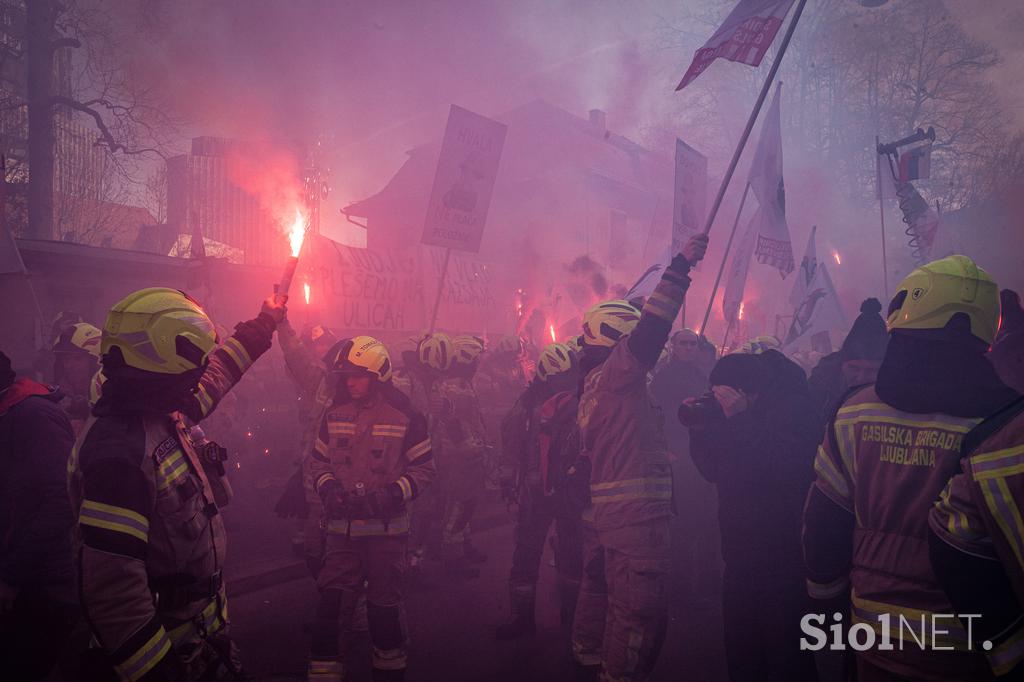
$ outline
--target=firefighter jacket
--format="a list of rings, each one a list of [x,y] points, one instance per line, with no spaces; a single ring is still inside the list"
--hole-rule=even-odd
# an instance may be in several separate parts
[[[75,444],[68,466],[70,498],[77,521],[75,540],[81,602],[90,629],[123,680],[144,680],[173,650],[226,626],[226,608],[220,576],[225,554],[225,529],[206,470],[190,440],[183,417],[200,422],[270,346],[275,322],[263,313],[258,319],[237,325],[235,334],[214,351],[185,412],[163,413],[118,408],[105,393]]]
[[[502,446],[500,456],[500,465],[509,472],[515,472],[521,476],[540,472],[540,463],[538,439],[540,426],[540,410],[542,405],[552,394],[545,383],[534,380],[521,394],[509,412],[502,420],[500,433]]]
[[[432,414],[430,431],[433,442],[441,455],[445,465],[458,466],[466,462],[482,460],[486,446],[486,433],[478,397],[473,385],[469,379],[461,376],[446,376],[434,382],[431,390],[433,395],[440,398],[441,409],[439,413]]]
[[[688,276],[689,264],[681,255],[677,255],[641,311],[641,319],[630,335],[615,346],[605,361],[586,375],[578,415],[582,456],[589,461],[591,508],[589,516],[597,530],[607,530],[670,516],[672,502],[672,477],[663,430],[663,417],[648,393],[647,375],[653,369],[666,342],[673,322],[678,314],[690,281]]]
[[[1017,401],[1003,420],[1000,414],[984,423],[968,436],[968,441],[985,427],[999,419],[998,427],[980,437],[982,442],[965,446],[966,456],[960,461],[960,471],[950,481],[930,512],[929,523],[932,534],[931,562],[958,614],[979,614],[973,623],[975,642],[989,640],[994,645],[984,653],[995,675],[1005,675],[1024,660],[1024,545],[1024,522],[1022,518],[1024,499],[1024,401]]]
[[[865,623],[880,636],[892,636],[893,651],[873,648],[858,654],[875,665],[896,674],[925,679],[944,680],[985,679],[989,669],[982,657],[967,650],[968,631],[949,614],[956,614],[930,566],[928,550],[928,514],[950,478],[960,470],[960,450],[964,437],[981,419],[937,413],[908,413],[882,402],[873,385],[859,389],[841,405],[826,433],[815,460],[815,479],[804,510],[804,552],[809,575],[808,588],[811,597],[824,600],[850,595],[852,623]]]
[[[328,518],[327,531],[354,537],[405,535],[409,529],[409,516],[404,506],[393,510],[384,518],[369,517],[358,498],[397,483],[405,503],[416,498],[432,481],[437,474],[425,417],[412,409],[407,397],[388,384],[378,387],[365,404],[347,400],[333,404],[325,415],[309,461],[315,490],[320,494],[328,482],[336,480],[351,499],[351,511],[338,518]]]

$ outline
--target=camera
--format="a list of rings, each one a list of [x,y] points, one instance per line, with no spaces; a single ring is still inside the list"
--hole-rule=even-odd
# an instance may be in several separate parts
[[[680,405],[677,415],[680,423],[687,427],[700,427],[725,419],[725,414],[720,404],[712,392],[708,391],[690,404],[684,403]]]

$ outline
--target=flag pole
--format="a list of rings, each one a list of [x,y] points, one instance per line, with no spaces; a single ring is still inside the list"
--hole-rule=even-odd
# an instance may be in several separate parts
[[[881,238],[881,245],[883,269],[884,294],[883,298],[888,297],[890,293],[888,279],[888,275],[886,241],[886,237],[884,211],[884,199],[883,192],[881,154],[876,154],[876,162],[877,180],[880,210]],[[876,149],[880,148],[880,138],[876,134]]]
[[[800,0],[798,5],[767,77],[762,87],[731,160],[721,184],[714,203],[706,221],[703,233],[708,235],[715,219],[740,157],[765,100],[771,85],[774,80],[798,22],[804,9],[807,0]]]
[[[429,330],[431,336],[434,332],[442,294],[445,282],[451,255],[451,248],[447,248],[439,279],[438,288],[433,308]]]
[[[732,229],[726,247],[721,264],[716,277],[705,314],[699,332],[699,336],[703,336],[711,313],[717,292],[736,233],[741,216],[750,188],[750,183],[748,182],[745,187]]]

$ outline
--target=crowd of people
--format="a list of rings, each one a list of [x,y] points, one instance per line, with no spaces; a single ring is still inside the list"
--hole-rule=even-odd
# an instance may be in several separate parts
[[[494,626],[498,641],[535,635],[539,575],[546,546],[553,546],[561,617],[581,681],[634,682],[650,679],[665,638],[670,603],[696,610],[720,594],[729,679],[817,681],[816,634],[838,641],[844,678],[866,681],[1020,679],[1024,654],[1024,317],[1019,299],[967,257],[953,256],[919,267],[898,286],[887,309],[868,298],[840,348],[805,370],[774,337],[758,337],[728,352],[689,329],[673,330],[707,237],[691,238],[646,299],[602,301],[583,312],[579,336],[534,352],[514,334],[490,346],[481,336],[432,332],[391,347],[368,335],[343,336],[318,325],[300,335],[288,321],[286,300],[273,297],[229,335],[187,293],[161,288],[137,290],[112,307],[101,329],[77,319],[59,319],[53,334],[51,384],[16,375],[0,353],[0,652],[5,679],[152,680],[243,680],[227,613],[223,509],[234,496],[214,410],[272,345],[275,334],[302,408],[292,436],[299,463],[275,510],[298,520],[296,542],[319,592],[309,638],[307,679],[343,681],[357,633],[369,632],[374,680],[402,680],[407,666],[404,602],[409,585],[426,579],[427,559],[436,559],[446,577],[474,578],[488,557],[474,539],[474,521],[489,495],[515,504],[517,516],[508,579],[509,620]]]

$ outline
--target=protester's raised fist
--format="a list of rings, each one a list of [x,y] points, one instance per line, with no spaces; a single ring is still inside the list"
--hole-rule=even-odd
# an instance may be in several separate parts
[[[682,250],[683,257],[693,266],[704,258],[708,244],[708,236],[702,233],[692,236],[686,243]]]

